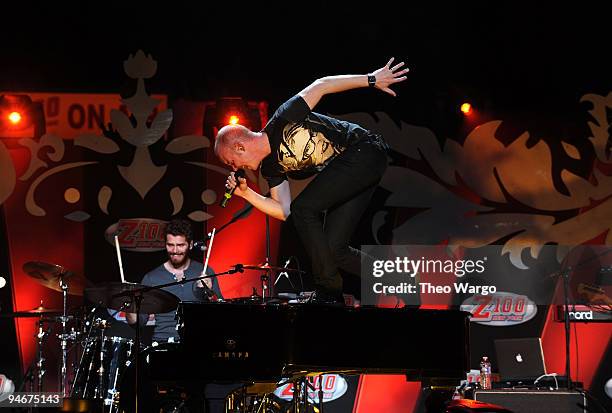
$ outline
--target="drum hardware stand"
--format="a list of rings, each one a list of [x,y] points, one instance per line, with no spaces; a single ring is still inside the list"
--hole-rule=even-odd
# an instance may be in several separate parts
[[[319,403],[319,413],[323,413],[324,392],[323,389],[323,381],[324,377],[322,372],[318,377],[319,377],[319,389],[318,393]]]
[[[134,378],[135,382],[134,387],[134,393],[135,413],[139,413],[139,368],[140,346],[141,341],[140,326],[140,313],[142,300],[144,299],[144,293],[150,290],[159,289],[159,285],[154,287],[141,288],[123,292],[115,296],[123,296],[127,295],[129,297],[123,304],[122,308],[128,308],[132,302],[135,304],[136,314],[136,328],[135,341],[136,347],[134,365]],[[168,283],[173,285],[176,283]]]
[[[293,384],[292,413],[306,413],[308,410],[308,392],[310,384],[309,384],[306,376],[302,376],[297,379]]]
[[[36,334],[37,340],[37,349],[36,370],[37,374],[36,375],[37,380],[36,389],[37,392],[43,392],[43,378],[45,374],[44,364],[45,360],[43,356],[43,346],[45,338],[50,332],[44,330],[42,317],[37,321],[38,327],[38,333]]]
[[[269,278],[267,274],[263,272],[260,276],[262,292],[262,296],[261,297],[262,303],[266,302],[267,295],[266,293],[268,289],[268,282]]]
[[[86,343],[84,348],[83,348],[79,362],[75,372],[71,388],[71,397],[75,397],[74,391],[76,385],[76,381],[77,381],[81,372],[81,367],[83,365],[87,351],[87,347],[89,343],[93,329],[96,324],[95,319],[96,321],[95,312],[98,307],[94,307],[91,311],[91,315],[92,319],[87,321],[87,316],[85,317],[86,323],[85,325],[89,327],[86,335],[84,341]]]
[[[299,413],[308,412],[308,408],[309,390],[316,390],[316,387],[311,384],[307,376],[301,376],[293,382],[294,389],[292,403],[292,413]],[[319,378],[318,403],[318,412],[323,413],[323,407],[324,397],[323,384],[324,374],[320,373],[317,377]]]
[[[307,408],[307,392],[305,387],[306,377],[299,377],[293,384],[292,412],[293,413],[302,413],[302,407]],[[306,392],[306,396],[304,396],[305,390]]]
[[[135,303],[136,311],[136,332],[135,339],[136,345],[134,369],[135,373],[135,395],[134,393],[135,401],[135,413],[139,413],[139,382],[139,368],[140,346],[140,313],[141,303],[144,297],[141,291],[134,293],[133,299]]]
[[[67,378],[67,342],[66,323],[68,319],[67,312],[67,306],[68,284],[64,281],[64,277],[66,273],[63,269],[59,279],[59,285],[62,291],[63,301],[63,314],[61,318],[62,329],[62,333],[60,337],[62,356],[60,390],[62,397],[68,397],[67,390],[66,382]]]
[[[244,386],[239,389],[232,392],[226,397],[225,404],[224,413],[245,413],[247,412],[246,408],[247,404],[246,386]]]
[[[271,406],[274,407],[274,403],[270,400],[270,394],[268,393],[263,396],[259,402],[259,406],[257,407],[257,411],[253,413],[264,413],[268,412],[268,408]]]
[[[98,374],[98,382],[97,387],[94,393],[94,398],[105,399],[106,395],[106,386],[104,382],[105,377],[104,358],[104,353],[105,349],[104,347],[105,329],[108,327],[103,319],[100,323],[100,341],[99,358],[100,366],[97,372]]]

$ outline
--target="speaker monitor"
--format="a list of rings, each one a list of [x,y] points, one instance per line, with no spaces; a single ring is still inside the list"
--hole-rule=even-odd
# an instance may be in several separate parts
[[[499,390],[476,390],[474,393],[474,399],[480,401],[498,405],[517,413],[587,413],[587,402],[585,396],[577,391],[555,390],[551,391],[543,390],[511,389],[501,389]]]

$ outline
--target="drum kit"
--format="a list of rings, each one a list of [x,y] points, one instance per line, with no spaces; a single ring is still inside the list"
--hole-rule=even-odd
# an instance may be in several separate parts
[[[129,365],[134,362],[138,374],[138,355],[144,348],[140,343],[140,327],[136,328],[136,340],[106,334],[119,312],[143,314],[165,313],[177,308],[179,299],[159,286],[153,287],[132,283],[110,282],[95,287],[84,277],[59,265],[31,260],[23,265],[24,272],[43,286],[62,293],[64,306],[60,309],[46,308],[41,304],[31,310],[2,314],[2,318],[37,318],[37,354],[24,379],[19,391],[53,391],[43,387],[46,365],[45,344],[55,326],[60,326],[56,335],[61,351],[61,356],[59,392],[67,399],[92,402],[90,410],[100,410],[106,412],[118,412],[121,377]],[[283,267],[238,264],[228,271],[214,276],[253,270],[261,271],[265,274],[292,271],[299,271]],[[262,286],[263,296],[257,295],[255,289],[250,297],[227,300],[238,303],[265,303],[273,297],[266,297],[267,285]],[[68,295],[85,297],[86,301],[92,303],[92,308],[81,307],[69,314]],[[104,318],[96,311],[102,307],[112,316]],[[69,366],[69,358],[74,360]]]

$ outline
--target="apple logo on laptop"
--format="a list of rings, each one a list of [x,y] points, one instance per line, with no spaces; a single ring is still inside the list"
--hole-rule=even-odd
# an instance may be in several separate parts
[[[519,361],[519,363],[523,362],[523,359],[521,354],[519,352],[515,357],[518,363]]]

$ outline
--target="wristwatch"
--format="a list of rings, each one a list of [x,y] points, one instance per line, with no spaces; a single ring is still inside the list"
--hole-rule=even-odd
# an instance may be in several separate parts
[[[375,87],[376,81],[376,79],[374,75],[369,74],[367,77],[368,81],[368,86],[371,87]]]

